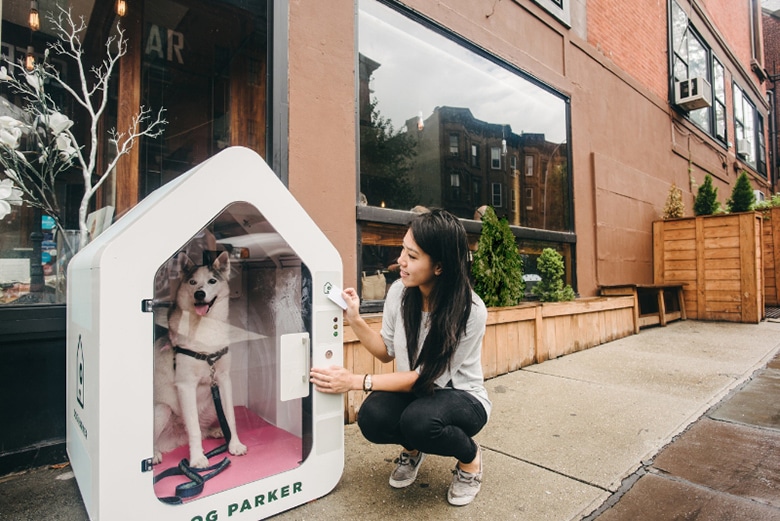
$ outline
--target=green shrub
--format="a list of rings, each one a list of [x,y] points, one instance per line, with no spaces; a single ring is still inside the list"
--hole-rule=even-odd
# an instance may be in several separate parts
[[[563,258],[560,253],[551,248],[545,248],[537,261],[537,266],[542,280],[532,288],[532,293],[539,297],[541,301],[546,302],[569,301],[575,299],[575,293],[569,284],[564,286],[563,279],[565,269]]]
[[[775,207],[780,207],[780,192],[772,195],[769,199],[756,203],[755,208],[757,210],[766,210]]]
[[[712,215],[718,212],[720,208],[720,204],[717,200],[717,187],[713,186],[711,175],[707,174],[702,185],[698,187],[696,198],[694,204],[694,215]]]
[[[497,307],[512,306],[518,304],[523,297],[525,286],[523,275],[522,260],[508,222],[504,219],[499,220],[491,206],[487,208],[482,218],[482,230],[478,243],[477,249],[473,256],[472,273],[474,280],[474,289],[488,307]]]
[[[739,176],[732,190],[731,197],[727,202],[728,211],[733,213],[740,212],[746,212],[752,210],[755,205],[755,195],[747,174],[744,169]]]

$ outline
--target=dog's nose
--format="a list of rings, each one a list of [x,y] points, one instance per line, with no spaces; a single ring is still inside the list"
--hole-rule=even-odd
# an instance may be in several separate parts
[[[199,290],[194,293],[194,297],[198,300],[204,300],[206,296],[206,294],[203,290]]]

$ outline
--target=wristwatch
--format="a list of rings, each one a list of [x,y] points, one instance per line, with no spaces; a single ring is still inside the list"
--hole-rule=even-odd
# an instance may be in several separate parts
[[[368,374],[366,374],[363,381],[363,388],[364,392],[370,392],[372,389],[372,375]]]

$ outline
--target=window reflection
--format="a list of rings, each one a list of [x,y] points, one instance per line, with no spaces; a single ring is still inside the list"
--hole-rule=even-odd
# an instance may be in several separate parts
[[[167,127],[165,133],[155,139],[144,139],[141,148],[141,191],[146,195],[232,144],[246,146],[265,156],[267,41],[266,2],[207,2],[203,0],[146,0],[144,10],[142,78],[142,105],[166,108]]]
[[[361,0],[359,24],[360,124],[360,181],[361,199],[371,206],[407,210],[419,205],[427,207],[444,207],[460,217],[472,219],[476,209],[485,204],[494,206],[496,213],[514,225],[560,231],[571,230],[566,103],[563,98],[415,21],[373,0]],[[518,158],[523,158],[524,173],[520,174]]]

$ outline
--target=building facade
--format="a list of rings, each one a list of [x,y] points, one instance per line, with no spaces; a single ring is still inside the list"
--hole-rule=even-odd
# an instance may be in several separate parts
[[[346,286],[365,286],[363,311],[381,311],[383,287],[397,276],[394,266],[407,221],[422,207],[444,206],[462,218],[474,246],[480,233],[479,213],[489,204],[511,224],[528,274],[536,273],[535,259],[545,246],[555,248],[565,258],[566,278],[581,296],[597,295],[600,285],[653,282],[651,222],[660,218],[672,183],[682,189],[687,215],[691,215],[696,189],[710,175],[724,204],[740,172],[746,171],[759,198],[777,193],[777,126],[773,104],[776,46],[763,47],[762,25],[776,22],[757,0],[676,0],[620,2],[609,0],[308,0],[73,0],[66,2],[43,0],[28,2],[0,0],[2,55],[23,67],[28,57],[40,62],[56,34],[46,14],[70,13],[77,24],[83,17],[82,56],[86,69],[100,63],[106,41],[122,29],[129,44],[109,82],[107,105],[94,143],[90,143],[89,117],[63,86],[45,85],[46,91],[72,123],[69,134],[84,151],[95,150],[97,179],[112,160],[110,129],[126,130],[141,107],[165,111],[164,133],[139,139],[91,200],[93,216],[110,207],[118,219],[148,194],[228,146],[248,146],[263,157],[340,252]],[[0,472],[64,457],[62,401],[65,316],[61,283],[62,237],[51,219],[28,205],[16,205],[2,170],[0,190],[0,342],[4,358],[0,373],[11,388],[28,388],[27,401],[3,409],[14,429],[3,437]],[[32,123],[24,111],[25,99],[0,80],[0,143],[37,161],[41,153],[13,121]],[[57,196],[57,216],[64,229],[76,228],[83,182],[77,168],[62,170],[50,192]],[[76,64],[50,52],[48,59],[70,88],[80,88]],[[148,240],[165,241],[164,222],[158,235]],[[30,24],[33,9],[41,24]]]
[[[96,59],[118,20],[130,44],[113,79],[104,128],[125,128],[140,107],[164,108],[168,125],[159,137],[141,140],[94,199],[93,210],[110,205],[118,218],[147,194],[229,145],[247,146],[261,153],[342,253],[346,283],[359,285],[362,273],[382,272],[390,283],[399,240],[413,208],[442,206],[462,217],[475,242],[480,230],[474,212],[489,204],[512,225],[529,274],[535,272],[535,258],[545,246],[557,249],[566,259],[567,279],[583,297],[597,294],[599,284],[652,282],[651,221],[659,218],[672,182],[682,189],[689,215],[697,187],[711,174],[724,203],[738,174],[746,170],[755,189],[766,197],[776,192],[770,135],[772,119],[762,38],[762,12],[759,0],[666,0],[662,2],[615,3],[607,0],[421,1],[368,0],[328,2],[166,0],[126,1],[123,16],[117,16],[115,1],[70,1],[71,13],[88,21],[83,43],[88,59]],[[45,13],[57,12],[56,1],[34,1],[42,20],[39,30],[29,28],[27,4],[3,1],[2,51],[15,61],[31,52],[40,59],[54,35]],[[29,207],[13,207],[0,224],[0,255],[6,258],[28,258],[38,218]],[[57,184],[63,221],[72,227],[80,188],[78,177],[66,171]],[[25,281],[3,276],[5,304],[24,304]],[[64,111],[71,111],[76,139],[82,134],[79,109],[63,95]],[[56,239],[43,230],[43,249],[54,261]],[[16,110],[24,103],[6,89],[3,95]],[[108,137],[98,148],[98,157],[110,158]]]

